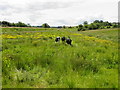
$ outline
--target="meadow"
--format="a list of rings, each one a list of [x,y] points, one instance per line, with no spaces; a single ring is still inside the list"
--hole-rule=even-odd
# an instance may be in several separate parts
[[[89,30],[85,31],[79,31],[78,32],[76,28],[66,28],[64,29],[50,28],[2,28],[2,33],[0,37],[2,37],[2,49],[0,49],[1,52],[2,50],[2,87],[5,88],[118,88],[118,29]],[[63,36],[67,37],[69,36],[72,40],[73,47],[61,41],[59,43],[55,43],[55,38],[58,36],[62,37]]]

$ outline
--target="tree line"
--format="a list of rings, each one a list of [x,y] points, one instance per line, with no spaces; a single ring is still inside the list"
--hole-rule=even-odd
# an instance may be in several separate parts
[[[99,29],[103,29],[114,28],[118,28],[118,26],[119,26],[117,22],[109,23],[111,22],[105,21],[105,22],[101,20],[95,20],[95,21],[89,24],[88,23],[86,20],[84,23],[77,26],[76,27],[78,31],[92,30]]]
[[[5,27],[30,27],[31,25],[30,24],[26,24],[22,22],[15,23],[11,23],[7,21],[0,21],[0,26]]]
[[[76,27],[78,31],[92,30],[99,29],[103,29],[114,28],[118,28],[120,25],[120,24],[119,24],[116,22],[111,23],[111,22],[100,20],[96,20],[91,23],[89,25],[87,21],[84,21],[84,23],[77,26]],[[67,26],[63,25],[65,26],[59,26],[55,28],[75,28],[71,26]],[[50,28],[50,26],[46,23],[44,23],[44,25],[43,23],[41,27],[46,28]]]
[[[5,27],[37,27],[50,28],[50,26],[46,23],[45,23],[40,26],[31,26],[30,24],[26,24],[22,22],[15,23],[11,23],[7,21],[0,21],[0,26]]]
[[[76,27],[78,31],[92,30],[99,29],[115,28],[118,28],[120,25],[120,24],[119,24],[116,22],[111,23],[111,22],[99,20],[96,20],[91,23],[89,25],[87,21],[84,21],[84,23],[77,26]],[[40,27],[45,28],[50,28],[50,25],[46,23],[45,23],[40,26],[31,26],[30,24],[26,24],[22,22],[15,23],[11,23],[7,21],[0,21],[0,26],[5,27],[38,27],[42,28]],[[66,27],[68,26],[63,25],[65,26],[60,26],[54,28],[74,28],[72,26]],[[53,28],[52,26],[51,28]]]

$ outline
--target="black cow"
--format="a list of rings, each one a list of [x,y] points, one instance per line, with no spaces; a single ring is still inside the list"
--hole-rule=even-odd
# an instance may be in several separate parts
[[[66,43],[72,46],[72,43],[71,45],[72,41],[70,38],[70,36],[67,40],[66,38]]]
[[[60,41],[60,37],[56,37],[55,41],[57,42]]]
[[[64,37],[62,37],[61,40],[64,41],[67,39]]]

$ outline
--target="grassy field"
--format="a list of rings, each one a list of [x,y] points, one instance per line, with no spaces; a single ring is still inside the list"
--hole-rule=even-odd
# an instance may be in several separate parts
[[[2,84],[3,88],[117,88],[118,86],[118,30],[116,29],[105,30],[83,31],[78,32],[76,28],[68,29],[59,29],[53,28],[55,29],[49,28],[50,29],[38,28],[2,28],[2,36],[1,34],[3,46],[2,47]],[[56,36],[66,36],[66,37],[70,36],[73,41],[73,43],[72,41],[73,47],[62,42],[62,40],[59,44],[54,42]]]

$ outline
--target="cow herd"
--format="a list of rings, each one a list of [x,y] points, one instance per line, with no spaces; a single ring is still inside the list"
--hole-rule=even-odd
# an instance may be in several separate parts
[[[72,46],[72,41],[69,36],[68,38],[64,37],[59,38],[61,37],[56,37],[55,40],[55,42],[60,42],[61,39],[63,41],[61,42],[66,42],[68,44]]]

